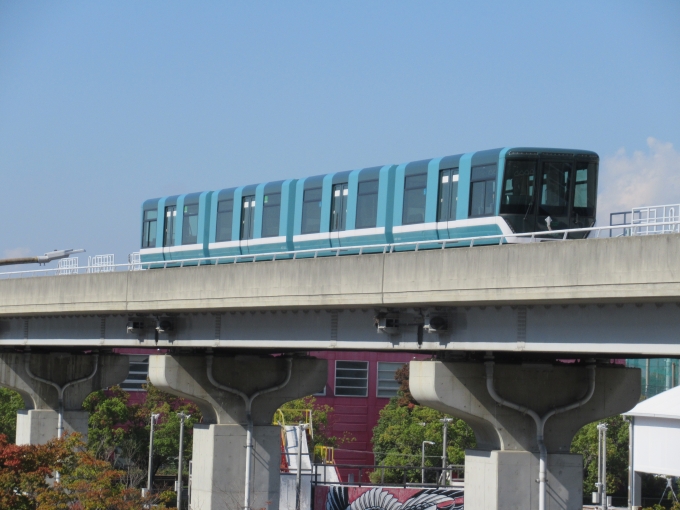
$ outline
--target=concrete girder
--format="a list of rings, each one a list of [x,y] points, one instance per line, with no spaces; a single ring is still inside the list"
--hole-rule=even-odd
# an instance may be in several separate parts
[[[89,394],[97,390],[109,387],[124,381],[128,374],[129,366],[128,357],[121,355],[104,355],[57,353],[0,353],[0,385],[15,390],[22,396],[26,409],[19,411],[17,418],[17,444],[41,444],[57,436],[58,411],[60,406],[59,399],[59,392],[55,386],[44,381],[49,381],[64,389],[63,398],[64,426],[67,431],[80,433],[87,438],[87,427],[88,413],[82,409],[82,403]]]

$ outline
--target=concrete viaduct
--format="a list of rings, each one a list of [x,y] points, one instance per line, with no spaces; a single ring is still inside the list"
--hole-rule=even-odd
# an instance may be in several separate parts
[[[436,355],[436,361],[411,362],[411,391],[421,403],[466,420],[476,433],[477,449],[466,454],[466,509],[581,509],[582,499],[582,458],[568,453],[574,432],[589,422],[629,410],[639,401],[640,371],[609,365],[608,359],[638,356],[680,356],[680,234],[539,243],[275,261],[95,274],[0,280],[0,384],[20,390],[28,407],[18,418],[23,442],[39,442],[55,435],[55,416],[62,415],[68,429],[83,430],[82,417],[71,418],[88,392],[122,381],[126,376],[126,357],[110,354],[113,347],[148,347],[170,349],[167,355],[150,357],[150,380],[159,387],[197,402],[205,415],[204,423],[195,428],[193,506],[208,509],[231,507],[225,501],[244,501],[250,508],[262,508],[267,501],[278,501],[278,432],[270,426],[273,411],[283,402],[321,390],[326,380],[325,361],[306,357],[305,351],[326,349],[426,351]],[[247,475],[242,468],[253,451],[255,460]],[[561,358],[581,360],[568,366],[555,361]]]

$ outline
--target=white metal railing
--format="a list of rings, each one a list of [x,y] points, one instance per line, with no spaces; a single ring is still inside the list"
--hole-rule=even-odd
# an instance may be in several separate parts
[[[384,254],[402,251],[426,249],[444,249],[448,247],[472,247],[479,244],[485,245],[541,242],[554,241],[567,241],[569,233],[594,233],[596,238],[601,238],[600,233],[618,229],[634,229],[635,224],[546,231],[527,233],[500,234],[449,239],[430,240],[361,246],[333,247],[269,253],[231,255],[151,262],[140,262],[136,254],[131,254],[127,264],[116,264],[112,266],[114,271],[132,271],[152,269],[168,268],[263,261],[290,260],[301,258],[313,258],[329,256],[373,254],[380,253]],[[8,272],[0,273],[0,279],[17,278],[36,276],[46,276],[58,274],[77,274],[90,272],[88,267],[77,267],[77,258],[62,260],[57,268]],[[663,230],[664,233],[680,232],[680,220],[676,221],[654,223],[657,227],[668,226],[674,227]],[[76,261],[69,273],[62,273],[61,262]]]
[[[680,224],[676,223],[680,220],[680,204],[673,204],[669,205],[664,205],[632,208],[632,222],[633,226],[629,235],[647,235],[680,232]]]
[[[58,275],[78,274],[79,270],[79,261],[78,257],[59,259],[56,271]]]
[[[94,273],[115,272],[115,259],[114,254],[107,254],[105,255],[97,255],[93,257],[88,257],[88,262],[87,273]]]

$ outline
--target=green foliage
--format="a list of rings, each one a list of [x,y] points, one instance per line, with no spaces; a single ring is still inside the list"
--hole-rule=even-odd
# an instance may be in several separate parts
[[[17,411],[24,408],[24,402],[21,396],[15,391],[4,387],[0,387],[0,434],[4,434],[10,442],[15,442],[16,434],[16,427]]]
[[[442,424],[439,420],[448,416],[436,410],[418,405],[408,391],[408,364],[394,376],[401,385],[397,397],[393,398],[381,412],[377,426],[373,430],[373,448],[376,464],[392,466],[420,466],[422,441],[433,441],[435,445],[426,445],[426,466],[441,466],[443,435]],[[464,464],[465,449],[474,448],[476,444],[473,432],[462,420],[454,419],[448,426],[447,443],[447,464]],[[403,470],[378,470],[370,475],[372,481],[376,483],[382,479],[386,482],[397,483],[402,481]],[[407,481],[412,482],[420,481],[421,473],[419,469],[407,471]],[[433,471],[426,473],[426,479],[431,482],[438,476],[438,472]]]
[[[572,441],[571,448],[571,453],[582,454],[584,463],[584,483],[583,487],[584,495],[596,491],[595,484],[597,480],[598,462],[597,456],[598,448],[598,434],[597,427],[598,423],[606,423],[608,428],[607,433],[607,493],[611,495],[627,495],[628,477],[628,456],[629,434],[628,423],[624,421],[622,416],[618,415],[607,419],[589,424],[579,430]]]
[[[97,391],[88,396],[83,405],[90,414],[88,425],[88,449],[93,452],[100,458],[110,460],[126,473],[126,483],[132,487],[138,487],[146,478],[149,447],[150,423],[150,414],[160,414],[160,418],[154,427],[154,446],[153,473],[165,469],[172,473],[176,473],[175,460],[178,455],[180,422],[177,413],[181,411],[192,416],[185,421],[184,446],[184,458],[188,461],[191,457],[193,424],[201,420],[201,415],[196,405],[173,395],[165,393],[148,383],[145,402],[138,404],[129,404],[129,394],[117,387],[104,391]]]

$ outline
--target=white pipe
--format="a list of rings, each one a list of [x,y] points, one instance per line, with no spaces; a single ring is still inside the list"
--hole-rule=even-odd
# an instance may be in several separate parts
[[[39,377],[32,373],[30,366],[30,353],[25,353],[25,370],[30,377],[40,382],[51,385],[57,390],[58,396],[58,411],[57,434],[57,438],[61,439],[63,436],[64,395],[65,391],[69,386],[92,379],[96,374],[98,367],[98,354],[94,354],[94,368],[91,374],[88,376],[66,383],[63,387],[52,381]],[[57,470],[55,474],[55,481],[60,482],[60,474]]]
[[[278,385],[255,392],[253,395],[249,396],[240,390],[223,385],[219,383],[214,379],[213,372],[213,354],[207,355],[207,375],[210,382],[217,388],[240,396],[245,402],[246,419],[247,423],[246,444],[246,453],[244,509],[248,510],[250,507],[251,465],[252,452],[253,448],[252,440],[253,430],[253,422],[251,413],[252,403],[258,396],[278,390],[286,386],[291,379],[293,362],[292,358],[287,358],[287,375],[284,381]]]
[[[539,510],[546,510],[546,505],[545,501],[546,495],[546,470],[548,453],[544,441],[544,430],[545,424],[549,418],[556,414],[561,413],[578,408],[588,402],[594,393],[595,385],[595,365],[590,363],[587,367],[589,374],[589,386],[585,396],[576,402],[565,406],[556,408],[550,411],[541,417],[534,411],[526,407],[511,402],[502,398],[495,390],[493,377],[494,371],[494,361],[485,361],[487,389],[491,397],[499,404],[518,411],[531,417],[534,421],[536,425],[536,435],[539,451]]]

